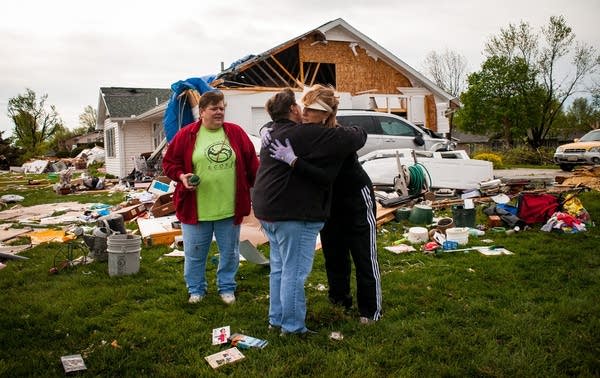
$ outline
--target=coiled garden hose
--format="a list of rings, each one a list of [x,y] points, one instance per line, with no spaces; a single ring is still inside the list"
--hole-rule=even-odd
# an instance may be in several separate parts
[[[417,163],[408,167],[409,179],[408,187],[410,195],[416,195],[420,194],[422,189],[427,189],[429,186],[425,174],[426,174],[429,179],[429,183],[431,183],[431,177],[429,173],[425,167],[421,163]]]

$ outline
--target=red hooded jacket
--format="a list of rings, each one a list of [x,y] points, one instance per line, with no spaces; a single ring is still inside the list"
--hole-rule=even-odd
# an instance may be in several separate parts
[[[177,219],[183,223],[194,224],[198,223],[196,196],[195,190],[187,190],[178,177],[183,173],[193,173],[192,156],[201,121],[198,121],[181,128],[171,141],[162,162],[165,175],[178,183],[175,190],[174,197]],[[236,182],[234,224],[240,224],[245,216],[249,214],[251,207],[250,188],[253,186],[259,162],[253,145],[245,131],[239,126],[232,123],[224,122],[223,129],[236,155]]]

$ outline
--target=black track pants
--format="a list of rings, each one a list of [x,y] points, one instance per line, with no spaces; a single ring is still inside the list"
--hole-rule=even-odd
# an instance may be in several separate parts
[[[377,258],[376,235],[375,201],[373,191],[368,185],[350,197],[342,198],[334,198],[334,205],[330,216],[321,232],[321,240],[324,255],[329,287],[329,298],[334,303],[352,307],[352,297],[350,291],[351,267],[351,258],[354,262],[357,282],[357,303],[360,315],[377,321],[381,316],[381,305],[382,301],[380,272]]]

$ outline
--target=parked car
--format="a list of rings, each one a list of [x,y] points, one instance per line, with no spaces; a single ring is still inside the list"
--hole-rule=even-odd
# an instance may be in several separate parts
[[[557,148],[554,154],[554,160],[560,167],[563,171],[571,171],[576,165],[589,164],[600,164],[600,130],[592,130],[579,139],[575,139],[573,143],[565,144],[558,147]]]
[[[337,113],[337,119],[340,124],[346,126],[358,125],[367,131],[368,135],[366,145],[358,151],[358,155],[361,156],[376,150],[382,150],[404,148],[408,148],[416,150],[437,151],[443,151],[452,150],[456,147],[456,143],[447,139],[440,135],[429,130],[423,129],[418,126],[399,116],[393,114],[370,111],[358,110],[339,110]]]

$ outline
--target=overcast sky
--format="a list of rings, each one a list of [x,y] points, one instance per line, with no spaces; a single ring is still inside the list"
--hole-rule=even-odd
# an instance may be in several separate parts
[[[485,42],[511,23],[527,22],[537,31],[548,22],[550,15],[563,15],[576,34],[576,39],[600,48],[600,0],[429,0],[403,1],[371,0],[367,1],[329,0],[256,0],[210,1],[154,1],[106,0],[94,2],[66,0],[40,1],[4,1],[0,15],[0,130],[5,138],[12,134],[13,124],[7,116],[8,99],[25,93],[27,87],[34,90],[38,97],[48,93],[47,104],[53,104],[68,128],[79,127],[78,118],[87,105],[98,107],[99,88],[104,86],[169,88],[172,83],[182,79],[218,73],[222,62],[227,66],[232,62],[249,54],[258,54],[337,18],[341,18],[415,69],[422,70],[425,57],[430,51],[442,52],[447,48],[465,56],[471,72],[479,69]]]

